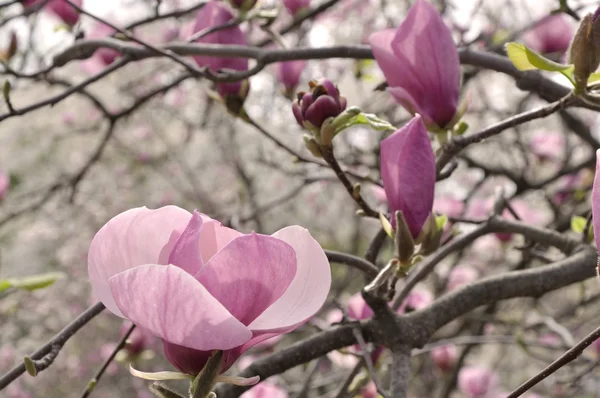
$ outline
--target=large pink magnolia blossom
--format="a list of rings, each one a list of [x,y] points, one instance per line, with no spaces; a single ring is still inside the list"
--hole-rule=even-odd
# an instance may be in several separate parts
[[[72,26],[76,24],[79,20],[80,14],[70,5],[64,0],[50,0],[44,5],[44,10],[48,11],[55,15],[63,21],[66,25]],[[22,1],[23,7],[29,7],[34,6],[39,4],[44,0],[27,0]],[[72,0],[73,3],[82,8],[83,0]]]
[[[228,369],[236,359],[252,346],[271,337],[292,331],[304,323],[319,310],[326,298],[331,284],[330,268],[323,250],[306,229],[296,226],[285,227],[270,236],[253,233],[247,235],[223,226],[218,222],[196,211],[192,214],[175,206],[167,206],[154,210],[136,208],[117,215],[101,228],[92,240],[88,257],[88,271],[94,294],[112,313],[129,320],[163,340],[165,353],[170,362],[184,373],[195,375],[202,369],[213,350],[224,350],[222,371]]]
[[[195,21],[190,34],[192,35],[215,26],[219,26],[227,23],[235,18],[229,7],[221,1],[211,0],[204,6],[199,11],[196,16]],[[247,45],[246,38],[239,25],[226,29],[221,29],[203,36],[195,42],[207,44],[234,45]],[[207,56],[194,56],[194,59],[199,66],[207,66],[211,71],[216,72],[222,69],[228,69],[242,71],[248,69],[248,58],[234,58]],[[243,82],[234,82],[230,83],[219,83],[218,88],[219,94],[223,97],[227,95],[239,95],[242,89],[244,90]]]
[[[460,86],[460,64],[457,50],[450,31],[433,5],[425,0],[417,0],[410,10],[405,20],[397,29],[389,29],[374,33],[368,39],[376,60],[390,87],[389,91],[400,104],[413,114],[417,113],[421,115],[427,125],[434,125],[443,128],[452,120],[456,113]]]
[[[528,47],[537,52],[542,53],[565,53],[568,49],[575,30],[564,13],[559,13],[542,19],[531,29],[523,35],[523,40]]]
[[[384,187],[391,213],[393,224],[395,223],[394,213],[401,210],[414,239],[418,236],[427,218],[432,210],[436,177],[435,156],[433,152],[427,131],[421,117],[417,115],[408,123],[381,142],[380,151],[381,155],[380,168]]]

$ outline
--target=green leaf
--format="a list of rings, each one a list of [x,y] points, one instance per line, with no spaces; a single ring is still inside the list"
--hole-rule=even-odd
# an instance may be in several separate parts
[[[367,125],[377,131],[393,131],[397,129],[387,121],[379,118],[375,114],[360,113],[347,115],[343,113],[331,122],[336,127],[335,135],[348,128],[357,125]]]
[[[600,81],[600,72],[594,72],[596,73],[592,73],[588,79],[588,84],[594,83],[595,82]]]
[[[583,233],[588,220],[584,217],[578,216],[573,216],[571,219],[571,225],[570,223],[571,230],[577,233]]]
[[[383,213],[379,213],[379,218],[383,228],[386,233],[390,238],[394,239],[395,236],[394,231],[391,224],[387,218]]]
[[[39,289],[44,288],[53,284],[59,279],[60,279],[66,276],[62,273],[56,272],[49,273],[19,278],[9,278],[0,280],[0,292],[12,287],[29,291],[33,291]]]
[[[557,72],[566,70],[572,67],[571,65],[566,65],[558,63],[546,58],[522,44],[512,42],[506,44],[506,50],[509,57],[517,69],[522,70],[528,70],[537,69]]]

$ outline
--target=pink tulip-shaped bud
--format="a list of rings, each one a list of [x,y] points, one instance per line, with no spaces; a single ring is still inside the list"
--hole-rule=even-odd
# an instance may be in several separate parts
[[[400,105],[404,106],[411,114],[419,113],[428,126],[445,127],[455,116],[459,97],[460,77],[460,66],[458,54],[450,31],[433,5],[425,0],[417,0],[410,10],[405,20],[396,30],[390,29],[374,33],[368,39],[376,60],[390,87],[389,91]]]
[[[444,345],[442,346],[436,347],[431,351],[430,355],[433,362],[436,367],[442,372],[447,373],[453,370],[458,358],[457,348],[453,345]]]
[[[295,90],[299,83],[301,75],[306,65],[306,61],[302,60],[293,61],[281,62],[276,65],[276,74],[277,78],[284,88],[284,94],[289,98],[293,98]]]
[[[154,210],[135,208],[119,214],[102,227],[92,240],[88,256],[88,271],[94,294],[111,312],[130,321],[162,339],[166,357],[173,365],[186,374],[195,375],[201,371],[215,349],[223,351],[221,371],[228,369],[238,357],[251,347],[269,338],[295,330],[316,313],[325,301],[331,284],[331,275],[328,261],[322,249],[306,229],[296,226],[286,227],[269,236],[254,233],[245,235],[195,211],[193,215],[173,205]]]
[[[268,382],[264,382],[257,385],[253,387],[240,396],[240,398],[288,398],[288,394],[286,390],[274,384]]]
[[[426,128],[420,116],[415,116],[412,120],[381,142],[381,160],[380,164],[381,176],[391,213],[401,211],[414,239],[418,237],[427,218],[432,210],[436,177],[436,171],[435,158]],[[395,224],[395,220],[392,216],[392,223]]]
[[[4,199],[10,188],[10,176],[2,171],[1,169],[0,172],[0,200]]]
[[[235,18],[228,6],[221,1],[211,0],[204,6],[198,12],[193,26],[191,31],[191,35],[204,31],[213,27],[223,25]],[[203,36],[195,41],[199,43],[227,45],[247,45],[246,38],[239,25],[226,29],[221,29]],[[199,66],[205,66],[215,73],[225,69],[240,71],[248,70],[248,58],[234,58],[207,56],[195,56],[194,59]],[[222,97],[233,96],[238,96],[245,99],[249,89],[247,81],[243,82],[242,81],[227,83],[218,83],[217,90]]]
[[[307,93],[303,92],[298,92],[297,102],[294,102],[292,106],[293,113],[299,125],[305,127],[306,122],[310,123],[309,127],[320,128],[326,119],[330,117],[336,117],[346,109],[347,103],[346,98],[340,95],[338,88],[328,79],[314,80],[309,82],[310,92]]]
[[[600,150],[597,150],[596,155],[597,158],[595,175],[592,190],[592,206],[593,228],[596,246],[600,249]],[[598,273],[600,276],[600,259],[599,261]]]
[[[558,53],[562,54],[567,51],[574,34],[574,30],[567,17],[564,13],[559,13],[542,19],[530,30],[524,34],[523,39],[526,46],[539,53]]]
[[[481,367],[463,367],[458,374],[458,389],[469,398],[481,398],[492,392],[495,388],[497,384],[497,377],[491,370]]]
[[[310,0],[283,0],[283,4],[288,11],[292,16],[295,16],[300,12],[305,9],[308,9],[310,5]]]
[[[254,6],[257,2],[257,0],[228,0],[229,2],[232,6],[233,7],[242,11],[247,11],[254,7]]]

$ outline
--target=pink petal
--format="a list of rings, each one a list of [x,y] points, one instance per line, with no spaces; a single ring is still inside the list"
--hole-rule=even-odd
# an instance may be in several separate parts
[[[596,167],[595,175],[592,190],[592,205],[593,227],[596,245],[600,249],[600,148],[596,153],[597,160]]]
[[[131,209],[116,216],[101,228],[91,242],[88,257],[88,270],[94,296],[99,300],[112,312],[118,316],[122,316],[114,301],[107,281],[113,276],[128,269],[145,264],[167,264],[169,254],[191,217],[191,213],[175,206],[167,206],[155,210],[151,210],[144,207]]]
[[[413,115],[418,114],[422,117],[425,123],[429,125],[436,122],[431,118],[431,116],[427,114],[427,110],[422,108],[418,102],[411,96],[409,92],[405,90],[401,87],[390,87],[386,90],[391,93],[397,102],[403,106],[407,111]]]
[[[311,317],[321,308],[327,297],[331,284],[331,273],[329,263],[322,248],[306,229],[298,226],[290,226],[276,232],[272,236],[288,243],[295,250],[297,262],[297,270],[295,278],[282,296],[256,319],[249,326],[256,336],[257,332],[264,333],[269,331],[282,333],[286,333],[295,329]]]
[[[285,292],[296,274],[296,260],[294,249],[283,241],[269,236],[254,233],[241,236],[233,240],[224,248],[215,255],[209,261],[196,276],[197,280],[238,319],[247,326],[253,321]]]
[[[383,72],[390,87],[402,86],[404,80],[402,74],[398,72],[398,61],[392,49],[391,44],[396,33],[396,29],[388,29],[371,34],[368,40],[379,67]]]
[[[203,223],[199,238],[201,242],[200,248],[201,258],[204,264],[205,264],[218,252],[226,246],[234,239],[243,235],[243,234],[233,229],[223,226],[220,222],[211,219],[207,216],[201,215],[203,219]]]
[[[128,319],[168,342],[199,350],[230,349],[242,344],[251,338],[251,332],[238,320],[192,276],[180,268],[172,265],[167,266],[151,264],[137,267],[116,275],[108,281],[117,306]]]
[[[181,235],[176,243],[169,256],[168,263],[175,265],[181,268],[191,275],[195,275],[202,267],[203,264],[200,253],[200,249],[201,243],[200,238],[200,234],[203,223],[201,215],[195,210],[186,228]]]

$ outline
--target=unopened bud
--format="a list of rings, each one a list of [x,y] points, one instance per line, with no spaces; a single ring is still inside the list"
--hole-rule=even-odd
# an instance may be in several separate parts
[[[594,14],[587,14],[582,20],[577,30],[569,51],[569,63],[574,64],[574,77],[578,91],[584,91],[589,77],[600,65],[600,22],[598,17],[600,16],[600,6]]]
[[[323,158],[322,153],[319,145],[313,137],[307,134],[303,135],[303,137],[305,144],[306,148],[316,157]]]
[[[441,228],[438,224],[438,221],[434,214],[431,212],[425,222],[420,234],[417,240],[421,245],[419,253],[423,255],[427,255],[434,252],[440,247],[443,230],[443,225]]]
[[[297,121],[301,126],[305,127],[305,121],[309,122],[319,130],[323,124],[328,118],[337,116],[346,109],[347,103],[345,97],[341,96],[337,87],[330,81],[326,79],[320,79],[309,82],[310,92],[307,93],[303,92],[298,93],[297,101],[293,105],[293,111]]]
[[[402,211],[396,211],[395,216],[396,222],[395,241],[395,245],[397,253],[397,256],[401,264],[409,263],[414,253],[415,245],[412,235],[405,219],[403,215]]]

